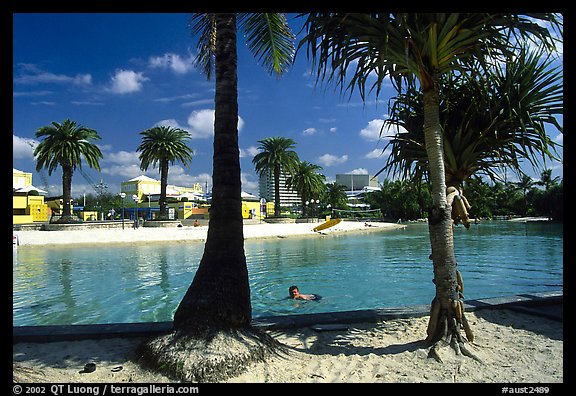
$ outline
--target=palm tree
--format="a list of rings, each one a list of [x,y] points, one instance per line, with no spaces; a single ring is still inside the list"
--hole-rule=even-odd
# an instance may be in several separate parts
[[[190,134],[182,129],[165,126],[157,126],[139,133],[142,135],[142,141],[136,150],[140,153],[139,158],[141,163],[140,167],[142,171],[146,171],[151,166],[159,166],[161,188],[159,202],[160,208],[159,219],[164,220],[168,218],[167,207],[166,193],[168,182],[168,176],[169,166],[175,164],[177,160],[186,166],[192,161],[193,151],[186,144],[186,140],[190,139]]]
[[[553,178],[552,177],[552,169],[545,169],[541,172],[540,176],[540,180],[534,183],[537,185],[543,186],[544,187],[546,192],[548,192],[550,188],[556,185],[560,179],[558,176]]]
[[[336,210],[337,208],[346,209],[348,203],[346,193],[346,186],[335,182],[326,184],[326,191],[324,199],[327,203],[331,206],[332,210]]]
[[[99,161],[103,156],[99,147],[90,141],[101,139],[97,132],[66,118],[61,124],[53,121],[51,125],[40,127],[34,135],[38,138],[44,138],[34,150],[34,156],[36,160],[36,172],[47,167],[49,176],[59,165],[62,169],[63,212],[59,222],[72,222],[72,214],[70,205],[71,195],[72,176],[77,167],[81,169],[83,156],[89,167],[100,170]]]
[[[269,351],[281,347],[272,338],[252,327],[250,292],[244,247],[239,150],[238,145],[237,58],[236,41],[237,15],[223,14],[195,14],[192,19],[192,32],[199,37],[197,64],[204,67],[207,76],[211,77],[212,65],[215,69],[215,106],[213,172],[213,190],[208,233],[203,255],[193,280],[175,312],[173,333],[145,342],[140,349],[141,361],[165,372],[168,376],[187,381],[219,381],[244,371],[250,362],[264,359]],[[248,14],[238,16],[239,26],[245,33],[249,47],[271,71],[279,75],[291,65],[294,53],[293,36],[282,14]]]
[[[325,176],[316,172],[323,169],[322,167],[306,161],[299,161],[293,172],[286,180],[286,187],[297,192],[302,201],[303,215],[306,216],[308,208],[306,204],[310,199],[317,199],[323,195],[326,189],[325,182]]]
[[[464,315],[459,274],[456,269],[451,212],[457,192],[448,194],[445,167],[444,137],[440,121],[440,92],[442,76],[454,70],[465,72],[472,67],[485,66],[487,60],[499,54],[500,59],[513,55],[513,39],[523,39],[532,35],[549,47],[554,48],[548,29],[534,22],[530,17],[549,21],[555,27],[561,26],[557,16],[552,14],[533,15],[472,13],[454,14],[443,13],[345,14],[313,13],[308,16],[305,23],[306,34],[300,45],[306,44],[319,80],[335,81],[342,89],[352,91],[357,88],[362,98],[373,91],[378,95],[389,76],[399,93],[407,87],[416,86],[422,91],[424,139],[431,185],[432,204],[429,213],[429,227],[436,294],[432,303],[427,339],[433,343],[430,354],[440,361],[437,351],[441,340],[468,355],[473,356],[467,349],[459,328],[464,325],[468,341],[474,338]],[[374,82],[367,90],[366,84],[376,75]],[[354,71],[347,83],[348,68]]]
[[[299,161],[297,153],[292,150],[295,146],[295,141],[289,138],[279,137],[271,137],[258,141],[260,144],[259,148],[260,152],[254,156],[252,161],[258,174],[261,176],[265,174],[272,175],[274,179],[275,197],[274,208],[275,212],[275,216],[280,216],[281,205],[280,198],[280,178],[281,174],[291,174],[295,169]]]

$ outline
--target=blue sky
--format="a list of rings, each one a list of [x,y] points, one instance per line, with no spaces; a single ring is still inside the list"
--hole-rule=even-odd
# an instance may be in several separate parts
[[[102,139],[97,142],[104,156],[100,162],[101,172],[84,167],[92,181],[106,183],[109,192],[118,193],[122,182],[143,174],[158,179],[158,169],[141,172],[136,149],[140,142],[140,132],[160,124],[176,126],[189,131],[192,137],[188,144],[194,151],[193,163],[187,167],[177,164],[170,167],[169,183],[184,186],[197,182],[211,186],[214,82],[208,80],[192,63],[196,53],[196,39],[191,36],[188,26],[189,14],[25,14],[13,15],[13,168],[33,173],[33,185],[48,189],[51,194],[61,194],[61,173],[59,169],[49,177],[44,171],[48,186],[36,171],[31,148],[36,144],[35,131],[40,127],[69,118],[98,132]],[[296,141],[296,150],[301,159],[322,166],[328,181],[335,181],[335,174],[352,172],[375,174],[382,166],[387,156],[382,153],[387,141],[379,139],[379,131],[386,114],[388,98],[394,94],[390,85],[382,92],[378,101],[371,96],[364,105],[357,95],[342,95],[332,86],[316,86],[304,51],[298,54],[295,66],[281,78],[271,77],[249,52],[239,36],[238,56],[239,130],[243,191],[258,194],[258,178],[251,160],[257,152],[258,140],[274,136],[289,137]],[[90,183],[77,171],[72,182],[73,196],[94,191]],[[555,176],[563,177],[562,164],[549,164]],[[291,13],[288,18],[296,34],[301,24]]]

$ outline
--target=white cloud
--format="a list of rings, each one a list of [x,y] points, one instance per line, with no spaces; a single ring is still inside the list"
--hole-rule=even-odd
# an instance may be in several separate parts
[[[251,193],[257,196],[259,195],[259,184],[258,180],[252,180],[253,176],[253,175],[246,173],[242,172],[241,175],[241,185],[242,190],[246,192]]]
[[[109,162],[122,165],[135,164],[139,164],[139,153],[135,151],[131,152],[125,151],[124,150],[113,153],[106,154],[104,158],[103,157],[103,162]]]
[[[255,146],[251,146],[245,149],[240,148],[240,158],[247,157],[253,157],[259,153],[261,151]]]
[[[24,84],[33,85],[45,83],[62,84],[71,84],[81,86],[92,85],[92,76],[89,74],[77,74],[74,76],[53,73],[44,71],[32,64],[18,64],[19,68],[25,72],[13,81],[18,84]]]
[[[327,153],[317,158],[317,161],[322,165],[326,167],[328,167],[344,163],[348,160],[348,155],[337,156],[335,155],[329,154]]]
[[[191,134],[192,138],[208,138],[214,135],[214,109],[203,109],[193,111],[188,118],[187,122],[189,127],[187,129]],[[239,116],[238,119],[238,131],[241,131],[244,125],[243,119]]]
[[[302,133],[302,135],[307,136],[313,135],[317,132],[316,128],[306,128]]]
[[[194,68],[194,59],[191,55],[186,58],[182,58],[179,54],[167,53],[162,56],[151,57],[149,60],[149,67],[154,68],[168,69],[178,74],[185,74]]]
[[[383,158],[387,156],[391,153],[391,149],[382,150],[384,149],[374,149],[366,154],[363,158],[370,159],[374,159]]]
[[[33,139],[20,137],[13,134],[13,158],[17,159],[21,159],[25,158],[32,159],[34,158],[33,154],[34,150],[39,143],[38,141]]]
[[[110,86],[108,90],[113,93],[122,94],[137,92],[141,90],[143,86],[143,82],[150,80],[140,72],[135,72],[131,70],[123,70],[121,69],[116,71],[115,75],[111,77]]]
[[[398,132],[402,133],[406,131],[403,127],[399,127],[387,125],[383,127],[385,121],[382,119],[376,119],[369,121],[368,125],[359,132],[359,135],[363,138],[368,141],[378,141],[381,139],[389,139],[395,136]]]
[[[333,127],[328,130],[332,133],[335,133],[337,130],[337,128],[335,127]]]
[[[368,170],[365,168],[357,168],[347,173],[354,174],[359,174],[357,175],[364,174],[369,174]]]

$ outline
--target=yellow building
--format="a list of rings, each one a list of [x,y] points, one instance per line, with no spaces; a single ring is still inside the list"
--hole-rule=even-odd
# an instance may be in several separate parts
[[[24,172],[13,168],[13,224],[23,224],[37,222],[44,222],[48,221],[50,214],[50,210],[44,201],[44,196],[39,195],[47,192],[32,185],[32,173]]]
[[[127,199],[131,199],[132,195],[138,195],[139,203],[146,202],[150,199],[152,201],[157,201],[160,193],[161,181],[142,175],[125,182],[121,182],[121,192],[125,193]],[[192,187],[184,187],[172,185],[167,185],[167,197],[181,198],[183,196],[190,198],[194,196],[199,196],[203,194],[201,183],[194,183]]]

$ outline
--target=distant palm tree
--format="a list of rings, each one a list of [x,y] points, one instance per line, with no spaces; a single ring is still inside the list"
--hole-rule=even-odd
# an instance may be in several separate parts
[[[82,156],[90,167],[100,171],[99,161],[103,156],[99,147],[90,141],[102,139],[96,131],[80,125],[66,118],[61,124],[53,121],[51,125],[40,127],[34,135],[38,138],[44,138],[33,151],[36,162],[36,170],[39,171],[43,168],[47,168],[49,176],[59,165],[62,169],[63,212],[59,222],[70,222],[72,218],[72,212],[70,208],[72,176],[77,166],[80,170],[82,166]]]
[[[345,192],[347,186],[334,182],[326,184],[326,190],[324,200],[331,206],[332,210],[341,209],[347,209],[348,205],[347,196]]]
[[[306,161],[299,161],[296,167],[290,176],[287,177],[286,182],[286,186],[287,188],[297,192],[301,199],[303,210],[303,215],[306,216],[308,208],[306,204],[310,199],[319,199],[324,193],[326,189],[325,182],[325,176],[316,171],[322,170],[322,167]]]
[[[548,192],[551,187],[557,184],[560,179],[558,176],[553,178],[552,177],[552,169],[545,169],[541,172],[540,176],[540,180],[534,183],[537,185],[543,186],[544,187],[546,192]]]
[[[524,215],[527,215],[528,203],[527,196],[529,191],[531,190],[536,183],[534,181],[530,176],[526,175],[522,175],[519,181],[514,184],[516,188],[522,192],[523,202],[523,207]]]
[[[481,70],[488,60],[499,54],[501,60],[511,56],[516,43],[528,37],[551,49],[555,47],[548,27],[535,23],[534,19],[545,20],[553,28],[562,28],[561,16],[553,14],[459,13],[372,13],[368,14],[334,13],[312,13],[307,16],[304,27],[307,33],[300,45],[306,44],[318,79],[333,81],[343,89],[352,92],[356,87],[364,100],[369,92],[380,93],[385,81],[390,77],[395,88],[400,92],[411,86],[418,86],[422,93],[424,139],[427,158],[432,202],[428,220],[436,293],[431,308],[427,339],[434,343],[429,354],[440,361],[437,351],[442,339],[465,354],[473,356],[466,348],[460,327],[465,329],[468,340],[473,340],[473,335],[463,312],[456,258],[454,252],[452,205],[457,195],[450,193],[446,181],[444,143],[445,139],[441,125],[440,110],[442,76],[456,70],[464,73],[471,69]]]
[[[159,202],[160,210],[159,215],[159,219],[164,220],[168,218],[167,207],[166,193],[168,182],[168,176],[169,166],[175,164],[177,161],[186,166],[192,161],[193,150],[186,145],[186,140],[190,139],[190,134],[182,129],[165,126],[158,126],[141,132],[142,140],[136,151],[140,153],[139,158],[141,162],[140,166],[141,170],[146,171],[151,166],[159,166],[161,188]]]
[[[299,158],[296,152],[292,150],[295,146],[295,141],[289,138],[281,137],[271,137],[258,141],[261,152],[256,155],[252,161],[258,174],[261,176],[265,174],[272,175],[274,179],[275,197],[274,208],[275,212],[275,216],[280,216],[281,205],[280,198],[280,174],[288,175],[295,171]]]
[[[249,281],[244,246],[241,188],[241,173],[238,142],[238,106],[236,30],[237,20],[252,53],[261,59],[270,72],[280,75],[292,64],[294,52],[294,37],[283,14],[251,14],[211,13],[192,16],[192,33],[199,36],[197,65],[202,67],[209,79],[214,68],[215,86],[214,152],[213,157],[213,185],[208,232],[203,255],[193,279],[174,315],[174,332],[145,342],[140,349],[141,361],[179,380],[201,382],[217,382],[244,371],[251,362],[264,359],[269,351],[281,347],[271,337],[251,326],[252,316]]]

